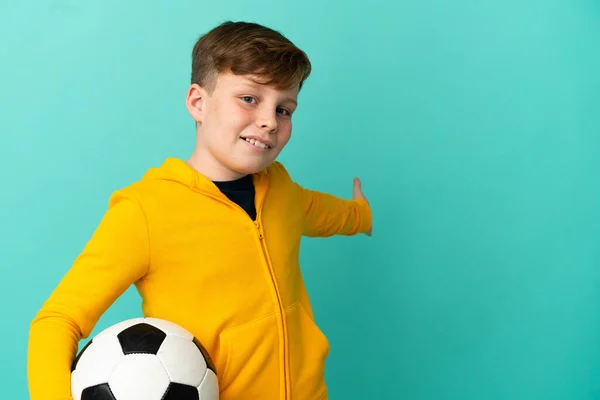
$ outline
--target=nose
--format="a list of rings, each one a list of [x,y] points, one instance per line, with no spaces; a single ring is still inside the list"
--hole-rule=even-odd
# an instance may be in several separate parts
[[[277,131],[278,125],[278,121],[276,113],[274,111],[266,110],[262,110],[257,118],[257,125],[260,129],[268,132],[269,133],[273,133]]]

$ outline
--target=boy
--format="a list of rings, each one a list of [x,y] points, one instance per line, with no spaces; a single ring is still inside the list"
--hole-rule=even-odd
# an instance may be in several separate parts
[[[328,398],[324,377],[324,364],[329,348],[328,341],[315,324],[298,263],[301,236],[322,237],[334,235],[371,234],[371,211],[356,178],[352,201],[302,188],[292,180],[276,158],[290,138],[298,93],[312,66],[304,53],[279,33],[257,24],[227,22],[206,33],[193,47],[192,82],[187,94],[186,107],[196,123],[196,146],[188,161],[168,157],[158,168],[152,168],[138,181],[112,194],[108,210],[88,243],[31,324],[28,371],[31,400],[70,400],[70,367],[80,339],[88,337],[103,312],[133,283],[140,293],[144,315],[169,320],[191,331],[208,350],[217,368],[221,399],[319,400]]]

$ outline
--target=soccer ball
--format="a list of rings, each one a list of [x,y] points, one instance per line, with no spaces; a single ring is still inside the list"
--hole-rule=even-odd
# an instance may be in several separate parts
[[[71,390],[73,400],[217,400],[219,396],[216,369],[207,351],[192,334],[180,326],[169,321],[153,318],[135,318],[120,322],[102,331],[86,344],[74,360],[71,370]]]

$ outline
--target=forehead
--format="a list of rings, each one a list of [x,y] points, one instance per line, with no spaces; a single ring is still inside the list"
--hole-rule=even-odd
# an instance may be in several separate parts
[[[291,98],[295,100],[297,98],[299,90],[297,86],[289,89],[282,89],[261,82],[261,78],[253,75],[236,75],[232,73],[222,73],[217,76],[217,82],[216,87],[218,88],[234,90],[237,89],[254,89],[272,93],[272,94],[287,98]]]

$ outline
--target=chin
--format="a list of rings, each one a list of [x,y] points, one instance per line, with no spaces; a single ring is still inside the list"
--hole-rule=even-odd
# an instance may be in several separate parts
[[[270,162],[242,165],[236,166],[235,170],[240,173],[246,175],[253,174],[257,173],[262,170],[269,166],[272,162],[273,161],[268,161]]]

